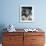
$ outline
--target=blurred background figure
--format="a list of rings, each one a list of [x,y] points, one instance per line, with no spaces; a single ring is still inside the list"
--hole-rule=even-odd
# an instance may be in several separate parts
[[[32,7],[22,7],[22,20],[32,20]]]

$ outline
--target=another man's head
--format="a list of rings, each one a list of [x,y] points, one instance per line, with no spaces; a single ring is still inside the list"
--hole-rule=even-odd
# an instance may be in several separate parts
[[[25,15],[23,16],[27,17],[31,14],[32,14],[31,10],[32,12],[32,7],[22,7],[22,16]]]

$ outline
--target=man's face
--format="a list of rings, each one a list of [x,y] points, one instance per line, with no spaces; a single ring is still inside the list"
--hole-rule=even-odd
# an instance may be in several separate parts
[[[26,13],[27,17],[30,13],[30,9],[26,9],[25,15]]]

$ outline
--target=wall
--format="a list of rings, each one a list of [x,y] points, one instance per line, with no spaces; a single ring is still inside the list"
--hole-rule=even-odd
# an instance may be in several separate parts
[[[43,27],[46,27],[46,7],[45,3],[46,5],[46,0],[2,0],[0,1],[1,5],[1,9],[0,22],[0,26],[2,24],[6,26],[10,24],[12,24],[17,28],[25,28],[34,27],[38,27],[39,25]],[[31,23],[21,23],[19,20],[19,14],[20,10],[19,12],[20,5],[33,5],[34,7],[34,11],[35,21]]]

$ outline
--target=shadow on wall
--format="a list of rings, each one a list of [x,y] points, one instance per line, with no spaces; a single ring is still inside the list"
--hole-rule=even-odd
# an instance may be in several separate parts
[[[2,43],[2,40],[3,32],[7,31],[3,29],[7,27],[3,24],[0,24],[0,43]]]

